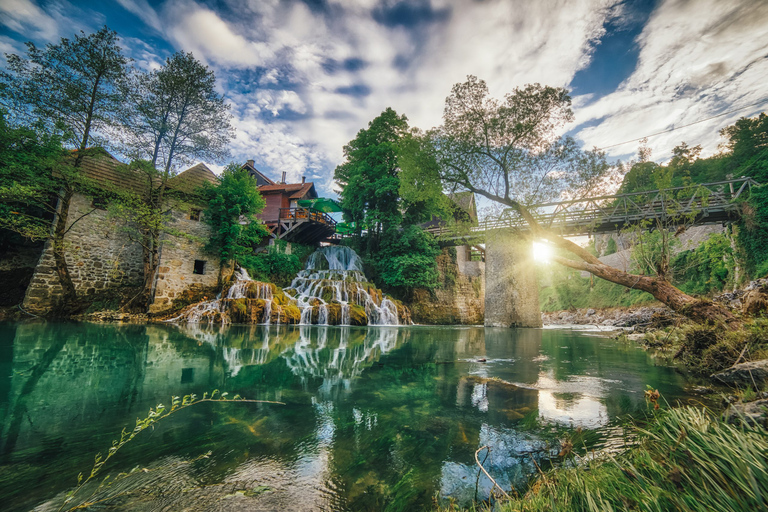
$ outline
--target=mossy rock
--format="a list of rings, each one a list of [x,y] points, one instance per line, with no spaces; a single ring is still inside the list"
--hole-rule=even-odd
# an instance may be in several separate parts
[[[368,318],[365,309],[361,305],[352,304],[349,311],[350,317],[350,325],[363,326],[368,325]]]
[[[281,307],[281,324],[287,324],[294,325],[299,323],[301,316],[301,312],[299,308],[294,304],[289,304]]]
[[[336,301],[327,304],[328,316],[328,325],[338,325],[341,323],[342,309],[342,305]]]

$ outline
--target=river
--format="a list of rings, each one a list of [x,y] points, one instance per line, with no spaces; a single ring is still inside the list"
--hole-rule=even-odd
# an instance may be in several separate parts
[[[481,327],[409,327],[227,326],[123,325],[76,323],[0,324],[0,419],[3,423],[0,450],[0,500],[3,510],[57,510],[82,471],[87,476],[97,452],[105,452],[124,426],[130,428],[158,403],[169,404],[172,397],[220,390],[252,399],[284,403],[200,403],[174,414],[139,435],[111,460],[101,476],[136,470],[133,474],[97,492],[94,499],[107,499],[98,510],[325,510],[330,511],[429,510],[437,493],[461,503],[488,497],[490,480],[479,476],[473,454],[483,445],[491,448],[484,465],[503,487],[523,489],[530,476],[557,454],[561,427],[581,427],[594,450],[623,443],[619,417],[643,409],[646,384],[658,388],[668,402],[697,400],[687,391],[693,383],[674,368],[660,364],[634,344],[591,333],[559,329],[485,329]]]

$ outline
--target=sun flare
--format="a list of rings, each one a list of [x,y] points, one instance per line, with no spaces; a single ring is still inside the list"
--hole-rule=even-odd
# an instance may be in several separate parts
[[[550,263],[552,255],[552,247],[548,244],[540,242],[533,242],[532,247],[532,254],[533,258],[536,263],[546,264]]]

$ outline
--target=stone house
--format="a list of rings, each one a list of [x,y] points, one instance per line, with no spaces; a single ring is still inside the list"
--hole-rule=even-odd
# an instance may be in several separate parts
[[[68,231],[65,236],[66,257],[74,285],[79,294],[87,296],[112,288],[141,284],[143,277],[142,249],[129,223],[109,213],[106,198],[75,193],[70,204]],[[214,173],[203,164],[198,164],[169,180],[168,188],[189,194],[187,202],[176,204],[169,214],[169,229],[162,234],[159,266],[155,281],[150,312],[155,313],[169,308],[174,297],[190,287],[212,287],[217,285],[219,269],[218,256],[204,252],[204,247],[211,234],[211,229],[203,220],[204,205],[194,196],[194,190],[205,182],[214,183],[218,180]],[[24,297],[23,308],[34,313],[46,313],[52,309],[61,295],[61,287],[55,268],[51,241],[47,241],[43,249]],[[81,164],[82,173],[105,190],[125,190],[143,193],[147,188],[146,179],[104,151],[102,155],[85,157]]]

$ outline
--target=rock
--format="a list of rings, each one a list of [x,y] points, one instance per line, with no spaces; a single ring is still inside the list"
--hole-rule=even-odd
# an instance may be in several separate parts
[[[724,420],[729,423],[737,424],[742,422],[748,425],[757,425],[765,427],[768,426],[768,400],[758,400],[753,402],[743,403],[738,403],[730,405],[727,410],[723,413]]]
[[[594,309],[588,309],[586,313],[587,316],[591,316],[596,314],[596,310]]]
[[[714,374],[711,376],[727,384],[755,386],[761,388],[763,383],[768,379],[768,359],[765,360],[755,361],[738,364],[723,371]]]
[[[756,288],[751,290],[744,296],[742,310],[745,314],[754,315],[768,310],[768,293],[766,293],[765,288],[761,287],[762,288]]]

